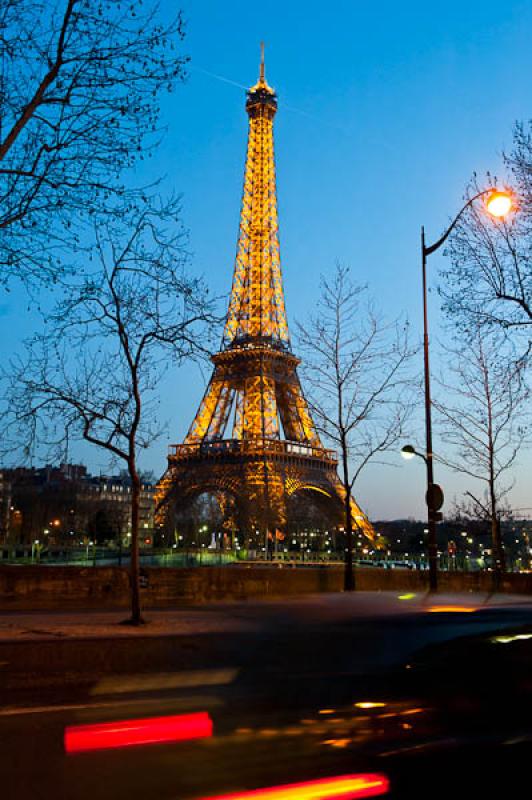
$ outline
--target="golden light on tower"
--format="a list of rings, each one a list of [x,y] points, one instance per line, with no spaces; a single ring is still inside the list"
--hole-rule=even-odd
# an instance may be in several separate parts
[[[183,443],[171,446],[167,471],[159,483],[156,497],[158,525],[163,524],[170,504],[182,506],[188,498],[203,491],[225,492],[235,499],[247,540],[251,542],[260,527],[259,535],[265,543],[273,530],[284,528],[286,520],[286,501],[293,494],[308,490],[332,507],[333,517],[342,507],[345,490],[338,476],[336,453],[323,447],[297,374],[299,360],[292,352],[285,306],[279,242],[274,146],[274,121],[277,110],[277,95],[266,79],[264,49],[262,45],[258,81],[247,91],[248,141],[237,248],[230,299],[220,351],[212,357],[214,368],[202,401]],[[374,538],[373,527],[351,497],[354,525],[370,539]]]
[[[502,219],[508,215],[514,208],[514,204],[512,196],[508,191],[493,190],[488,196],[486,203],[486,207],[489,213],[495,218]]]

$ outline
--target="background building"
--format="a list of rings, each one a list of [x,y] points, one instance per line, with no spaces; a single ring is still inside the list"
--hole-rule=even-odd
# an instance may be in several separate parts
[[[0,543],[7,545],[29,545],[36,543],[54,545],[77,545],[92,541],[98,544],[111,543],[127,545],[131,522],[131,487],[128,477],[123,474],[112,476],[94,476],[89,474],[85,466],[74,464],[62,464],[58,467],[49,465],[38,468],[17,467],[0,471]],[[142,485],[140,519],[143,543],[151,546],[153,539],[154,487],[149,475]]]

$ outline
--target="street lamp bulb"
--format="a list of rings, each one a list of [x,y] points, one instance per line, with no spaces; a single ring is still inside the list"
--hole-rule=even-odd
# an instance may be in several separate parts
[[[513,208],[512,196],[507,191],[493,191],[487,198],[486,205],[488,211],[492,216],[503,219]]]
[[[409,460],[413,458],[416,455],[416,451],[414,447],[410,445],[405,445],[401,450],[401,454],[404,459]]]

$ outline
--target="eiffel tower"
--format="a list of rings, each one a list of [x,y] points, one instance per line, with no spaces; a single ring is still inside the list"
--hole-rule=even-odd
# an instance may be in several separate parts
[[[247,541],[260,545],[286,524],[286,501],[298,492],[309,492],[336,522],[341,522],[344,488],[337,474],[337,459],[334,452],[323,447],[310,414],[297,372],[300,361],[292,352],[285,309],[279,245],[273,133],[273,123],[277,108],[277,96],[265,79],[264,52],[262,48],[259,81],[247,91],[246,109],[249,119],[249,129],[239,233],[231,296],[220,351],[212,357],[214,370],[197,413],[183,443],[170,446],[167,470],[159,482],[156,497],[158,525],[171,524],[172,513],[204,492],[231,496],[238,510],[239,526]],[[351,506],[354,525],[372,540],[375,536],[371,525],[353,499]]]

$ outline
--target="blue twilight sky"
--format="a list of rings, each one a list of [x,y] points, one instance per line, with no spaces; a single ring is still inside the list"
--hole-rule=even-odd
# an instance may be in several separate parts
[[[368,284],[383,311],[390,316],[406,311],[416,337],[420,332],[419,226],[425,224],[430,239],[436,237],[460,206],[465,184],[473,171],[500,170],[502,150],[511,146],[512,123],[532,117],[532,5],[529,1],[409,2],[276,2],[182,0],[188,26],[184,49],[191,57],[189,80],[162,104],[167,137],[143,178],[166,174],[168,187],[181,192],[195,268],[206,276],[216,294],[229,292],[235,251],[247,128],[244,89],[256,81],[261,38],[266,42],[266,75],[278,93],[279,109],[276,121],[276,150],[282,262],[289,322],[303,318],[316,301],[320,274],[331,269],[337,259],[351,266],[356,280]],[[373,518],[423,515],[423,463],[404,463],[397,455],[395,468],[370,467],[356,490],[358,501]],[[162,473],[167,444],[182,439],[201,399],[205,378],[193,367],[169,373],[162,384],[162,418],[169,421],[169,432],[146,453],[143,466]],[[16,347],[34,320],[18,290],[0,298],[1,356]],[[532,506],[530,483],[531,455],[524,454],[515,473],[514,506]],[[437,477],[445,487],[448,500],[465,487],[463,478],[439,471]],[[83,459],[95,470],[107,466],[102,454],[82,447],[72,455]],[[436,292],[430,300],[433,340],[441,329]],[[436,254],[430,263],[433,286],[443,257]],[[162,8],[170,12],[176,4],[162,0]]]

